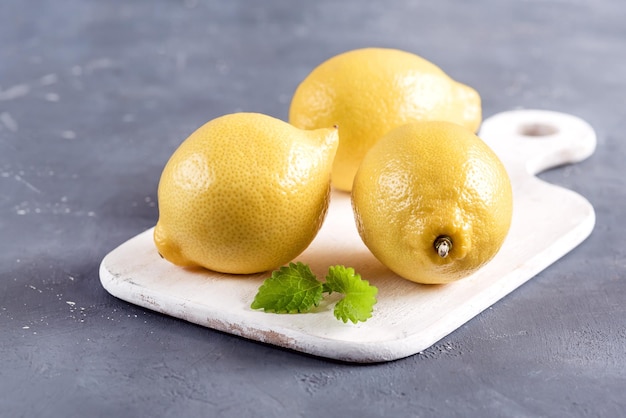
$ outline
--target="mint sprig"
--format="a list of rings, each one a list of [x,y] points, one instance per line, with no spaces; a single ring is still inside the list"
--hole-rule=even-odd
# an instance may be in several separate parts
[[[262,309],[266,312],[281,313],[304,313],[319,305],[323,298],[323,294],[335,292],[345,295],[334,306],[334,316],[345,323],[349,321],[356,323],[360,321],[364,322],[372,316],[373,308],[376,302],[377,288],[361,278],[353,269],[342,266],[330,266],[325,282],[319,281],[307,265],[301,262],[297,262],[281,268],[273,272],[271,276],[262,283],[251,305],[251,309]]]

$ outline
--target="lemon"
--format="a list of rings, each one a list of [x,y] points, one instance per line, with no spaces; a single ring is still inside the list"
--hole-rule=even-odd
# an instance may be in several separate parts
[[[431,121],[406,124],[391,131],[374,145],[363,161],[356,175],[352,192],[352,203],[358,230],[363,242],[382,263],[403,278],[420,283],[449,283],[468,276],[492,259],[499,250],[510,228],[513,205],[512,189],[506,169],[493,151],[478,137],[468,129],[449,122]]]
[[[346,191],[351,191],[354,176],[362,159],[377,140],[393,128],[409,122],[428,120],[442,120],[458,123],[475,132],[481,123],[481,102],[479,94],[473,89],[452,79],[438,67],[420,56],[396,49],[376,48],[365,48],[346,52],[333,57],[319,65],[303,80],[294,93],[289,110],[289,122],[302,129],[313,129],[338,125],[340,141],[332,172],[332,183],[335,188]]]
[[[159,219],[154,231],[154,241],[160,254],[172,263],[183,266],[199,266],[219,272],[238,274],[251,274],[276,268],[292,260],[308,246],[318,232],[328,208],[330,192],[330,172],[338,141],[336,128],[307,131],[298,129],[283,121],[257,113],[237,113],[220,117],[203,125],[181,144],[168,161],[162,173],[158,188]]]

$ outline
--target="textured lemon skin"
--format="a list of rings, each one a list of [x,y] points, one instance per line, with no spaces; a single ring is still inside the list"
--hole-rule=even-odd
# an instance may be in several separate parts
[[[289,120],[294,126],[304,129],[314,129],[338,125],[340,141],[332,172],[332,183],[335,188],[346,191],[351,190],[354,176],[364,156],[377,140],[393,128],[409,122],[427,120],[439,120],[455,122],[476,132],[482,120],[481,100],[479,94],[473,89],[452,79],[437,66],[415,54],[395,49],[377,48],[364,48],[350,51],[334,56],[314,69],[297,88],[292,99],[289,112]]]
[[[475,134],[463,127],[447,122],[416,122],[394,129],[382,138],[368,153],[356,175],[352,192],[352,203],[358,230],[364,243],[381,262],[400,276],[418,283],[437,284],[453,282],[472,274],[494,257],[501,247],[510,228],[513,208],[513,197],[510,181],[505,168],[493,151]],[[452,242],[451,250],[446,258],[439,257],[434,245],[438,236],[449,236]]]
[[[320,228],[328,208],[330,192],[330,171],[338,141],[336,128],[304,131],[272,117],[255,113],[237,113],[220,117],[205,124],[187,138],[173,154],[163,170],[158,187],[159,218],[154,231],[154,240],[159,253],[166,259],[179,266],[199,266],[220,272],[238,274],[250,274],[273,269],[292,260],[308,246]]]

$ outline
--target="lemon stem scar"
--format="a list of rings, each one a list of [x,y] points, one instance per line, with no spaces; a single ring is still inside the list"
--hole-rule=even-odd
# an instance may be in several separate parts
[[[442,258],[446,258],[451,250],[452,248],[452,242],[450,237],[441,235],[437,237],[434,242],[434,247],[438,254]]]

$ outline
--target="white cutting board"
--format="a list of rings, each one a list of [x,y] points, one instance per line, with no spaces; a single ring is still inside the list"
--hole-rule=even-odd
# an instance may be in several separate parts
[[[249,307],[262,281],[269,275],[233,276],[206,271],[179,268],[160,258],[153,244],[151,229],[134,237],[111,252],[103,260],[100,267],[101,283],[108,292],[123,300],[197,324],[251,339],[319,356],[351,362],[379,362],[402,358],[426,349],[531,278],[578,245],[591,233],[595,222],[594,210],[588,201],[576,193],[541,181],[533,175],[553,166],[580,161],[591,155],[595,149],[596,139],[593,129],[583,120],[566,114],[546,111],[520,110],[498,114],[484,121],[480,135],[501,157],[511,177],[514,194],[514,212],[511,230],[501,250],[491,262],[472,276],[448,285],[421,285],[401,279],[378,262],[360,240],[353,219],[349,196],[344,193],[334,192],[327,218],[319,234],[307,250],[297,259],[309,264],[318,277],[323,278],[329,266],[339,264],[350,266],[379,289],[378,300],[372,317],[366,323],[346,324],[333,318],[333,301],[323,303],[314,312],[303,314],[268,314]]]

